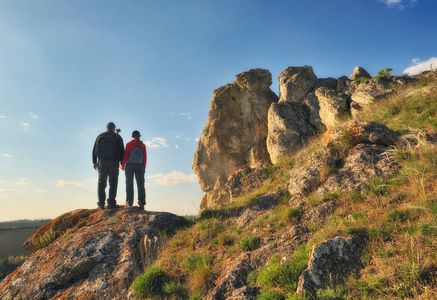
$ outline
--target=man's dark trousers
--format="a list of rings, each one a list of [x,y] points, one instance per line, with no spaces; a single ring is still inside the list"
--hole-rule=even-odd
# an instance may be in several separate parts
[[[137,183],[138,195],[138,200],[141,205],[145,205],[145,170],[143,164],[137,164],[127,163],[125,168],[126,184],[126,201],[129,205],[133,206],[134,191],[133,182],[134,174]]]
[[[117,159],[107,159],[105,160],[99,160],[98,167],[99,178],[98,181],[98,206],[104,207],[106,198],[105,188],[107,187],[107,182],[109,176],[109,192],[108,205],[116,205],[116,200],[115,200],[117,192],[118,179],[119,171],[119,163]]]

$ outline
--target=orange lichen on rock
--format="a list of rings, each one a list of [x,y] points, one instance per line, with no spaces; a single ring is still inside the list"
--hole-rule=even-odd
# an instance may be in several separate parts
[[[76,299],[127,299],[134,278],[144,271],[145,264],[138,264],[138,261],[146,261],[139,252],[144,235],[150,238],[161,239],[164,231],[172,230],[185,223],[185,218],[168,213],[160,212],[155,213],[147,212],[138,208],[118,209],[100,211],[94,210],[77,210],[64,214],[41,228],[29,241],[50,231],[56,231],[58,235],[50,245],[41,248],[36,252],[19,268],[0,283],[0,299],[14,299],[19,295],[24,299],[68,299],[72,297]]]

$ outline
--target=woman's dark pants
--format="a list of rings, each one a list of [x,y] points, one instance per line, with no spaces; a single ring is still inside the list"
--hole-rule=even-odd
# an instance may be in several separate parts
[[[146,205],[145,196],[145,169],[143,164],[137,164],[127,163],[125,168],[126,184],[126,202],[131,206],[133,205],[134,193],[133,181],[134,175],[136,180],[138,192],[138,200],[140,205]]]

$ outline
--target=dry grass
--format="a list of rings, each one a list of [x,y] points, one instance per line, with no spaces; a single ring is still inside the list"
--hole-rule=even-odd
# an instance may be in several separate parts
[[[391,179],[374,178],[360,193],[335,193],[335,199],[339,206],[323,225],[307,224],[313,232],[311,240],[303,247],[309,248],[314,244],[339,235],[351,235],[364,232],[368,235],[368,250],[362,258],[362,268],[357,276],[352,276],[343,284],[318,293],[321,299],[437,299],[437,145],[430,142],[430,137],[437,136],[437,94],[432,89],[428,94],[412,93],[406,88],[386,100],[379,100],[363,118],[384,123],[390,128],[403,133],[413,133],[408,141],[396,145],[391,154],[402,169]],[[169,240],[159,255],[157,262],[168,276],[180,284],[182,291],[173,299],[202,299],[206,290],[213,286],[224,265],[244,251],[245,244],[240,242],[256,235],[261,243],[271,238],[278,238],[292,226],[301,222],[302,210],[291,210],[283,201],[276,208],[259,215],[249,228],[242,229],[234,226],[232,218],[214,218],[198,220],[189,227],[179,231]],[[266,169],[265,175],[272,179],[269,185],[240,200],[239,204],[243,205],[252,199],[272,189],[283,189],[288,181],[290,170],[305,165],[311,156],[321,156],[324,152],[320,137],[316,137],[294,156]],[[262,289],[272,283],[257,278],[274,270],[262,269],[256,272],[255,283]],[[285,295],[290,292],[290,288],[279,285],[273,289],[276,294]],[[427,92],[437,81],[427,80],[420,83]],[[326,179],[332,170],[327,167],[322,170],[320,181]],[[314,206],[324,200],[314,198]]]

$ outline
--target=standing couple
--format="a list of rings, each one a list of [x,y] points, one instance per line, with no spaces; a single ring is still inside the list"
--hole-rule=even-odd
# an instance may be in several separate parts
[[[145,203],[145,171],[147,160],[146,146],[140,139],[140,132],[136,130],[132,132],[132,140],[126,144],[126,149],[124,149],[123,138],[119,135],[120,129],[116,129],[114,122],[108,123],[106,132],[101,133],[96,139],[93,149],[92,155],[93,161],[93,168],[98,171],[98,209],[101,210],[105,209],[106,194],[105,191],[109,177],[109,195],[107,209],[117,208],[116,199],[119,170],[125,171],[126,179],[126,200],[125,207],[131,207],[133,204],[134,193],[133,182],[134,175],[137,183],[138,193],[138,204],[141,210],[144,210]]]

